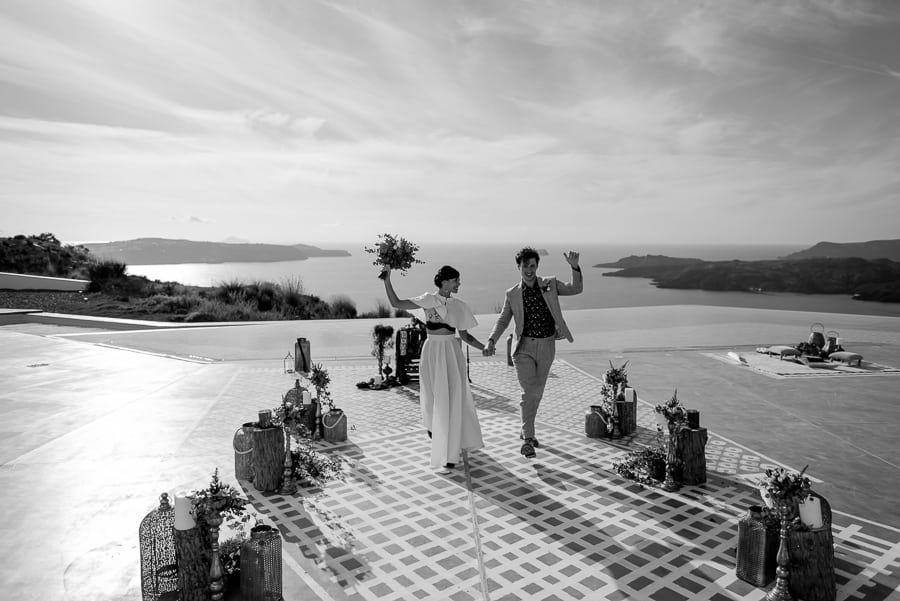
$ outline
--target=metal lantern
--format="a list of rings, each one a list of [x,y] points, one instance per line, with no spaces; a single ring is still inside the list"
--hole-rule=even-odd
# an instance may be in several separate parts
[[[142,594],[143,601],[156,601],[171,597],[166,593],[176,593],[178,588],[178,577],[176,561],[174,531],[174,510],[169,501],[168,493],[161,493],[159,507],[148,513],[141,522],[139,529],[139,536]]]
[[[241,547],[240,560],[240,582],[241,598],[245,601],[283,601],[282,592],[282,546],[280,534],[277,529],[270,526],[262,525],[251,529],[250,539],[244,542]]]
[[[234,435],[233,440],[235,471],[235,478],[238,480],[253,480],[252,455],[252,432],[257,423],[251,422],[243,424],[241,428],[237,429]]]

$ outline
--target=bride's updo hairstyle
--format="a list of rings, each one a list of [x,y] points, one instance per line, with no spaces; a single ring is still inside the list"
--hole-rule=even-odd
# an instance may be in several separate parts
[[[458,278],[460,274],[456,269],[448,265],[443,265],[438,271],[434,277],[434,283],[436,287],[440,288],[443,282],[450,279]]]

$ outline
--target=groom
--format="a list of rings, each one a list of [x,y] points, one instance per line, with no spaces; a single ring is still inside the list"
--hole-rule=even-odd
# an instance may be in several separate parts
[[[523,441],[520,452],[528,459],[536,456],[535,448],[539,446],[534,429],[535,419],[555,354],[555,340],[565,338],[571,342],[573,338],[563,318],[558,297],[582,293],[583,284],[578,252],[572,251],[563,254],[573,271],[572,283],[559,282],[555,277],[543,278],[536,276],[541,255],[533,248],[525,247],[517,253],[515,259],[521,275],[521,281],[506,291],[504,306],[490,336],[484,352],[486,356],[493,355],[497,341],[509,325],[511,318],[515,319],[515,331],[516,341],[513,353],[513,359],[522,391],[521,412],[522,423],[520,437]]]

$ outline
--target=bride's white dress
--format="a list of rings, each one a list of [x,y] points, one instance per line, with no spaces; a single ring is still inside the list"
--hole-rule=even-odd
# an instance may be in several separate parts
[[[460,340],[453,334],[429,330],[421,353],[419,367],[420,401],[423,423],[426,429],[432,432],[431,467],[438,469],[449,463],[459,463],[461,450],[479,449],[484,446],[481,430],[468,380],[467,367]],[[479,323],[465,302],[455,298],[445,298],[436,293],[427,293],[410,299],[425,310],[426,321],[446,324],[459,330],[468,330]]]

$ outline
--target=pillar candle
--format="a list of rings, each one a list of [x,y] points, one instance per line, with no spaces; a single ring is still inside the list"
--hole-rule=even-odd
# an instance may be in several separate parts
[[[195,527],[196,523],[191,513],[192,501],[185,491],[175,494],[174,519],[174,526],[176,530],[188,530]]]

